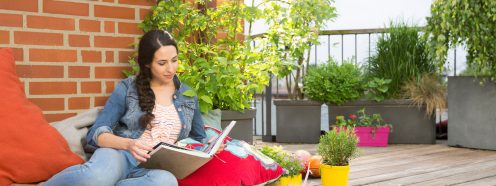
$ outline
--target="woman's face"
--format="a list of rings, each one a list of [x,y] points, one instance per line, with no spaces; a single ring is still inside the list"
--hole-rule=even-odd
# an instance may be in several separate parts
[[[173,78],[175,74],[178,67],[178,61],[176,49],[174,46],[163,46],[160,48],[155,52],[153,60],[149,67],[151,71],[152,75],[152,81],[155,81],[162,84],[172,83],[173,82]]]

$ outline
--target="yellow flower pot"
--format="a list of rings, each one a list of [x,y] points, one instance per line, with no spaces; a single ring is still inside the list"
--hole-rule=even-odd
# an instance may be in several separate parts
[[[280,178],[280,179],[273,183],[267,185],[272,186],[301,186],[302,182],[302,177],[299,173],[298,175],[288,176],[284,176]]]
[[[349,169],[350,169],[349,165],[347,166],[332,166],[324,164],[320,164],[321,177],[322,185],[325,186],[346,186],[348,185],[348,181]]]

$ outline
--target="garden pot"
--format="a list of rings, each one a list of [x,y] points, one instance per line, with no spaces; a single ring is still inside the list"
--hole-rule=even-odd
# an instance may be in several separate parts
[[[301,186],[302,184],[302,177],[299,173],[298,175],[288,176],[282,176],[280,179],[273,183],[267,185],[272,186]]]
[[[376,147],[386,147],[388,144],[388,139],[390,131],[390,127],[380,127],[376,128],[370,127],[355,127],[355,132],[359,140],[358,146],[365,147],[365,146]]]
[[[274,104],[276,107],[276,141],[284,143],[312,143],[314,144],[319,143],[321,127],[321,102],[306,100],[274,100]]]
[[[253,144],[253,130],[254,120],[256,116],[256,109],[247,109],[242,112],[227,110],[222,110],[221,125],[222,129],[223,129],[233,120],[237,121],[236,124],[228,135],[228,136],[233,138],[235,139],[242,140],[250,144]]]
[[[345,166],[334,166],[323,164],[320,165],[321,175],[321,181],[323,186],[347,186],[348,184],[348,177],[350,168],[349,165]]]

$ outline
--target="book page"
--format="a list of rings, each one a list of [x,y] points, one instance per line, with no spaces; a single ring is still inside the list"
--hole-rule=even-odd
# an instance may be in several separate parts
[[[234,126],[236,122],[237,121],[231,121],[230,123],[222,132],[214,142],[205,149],[204,152],[210,154],[208,155],[212,156],[215,154],[222,144],[224,140],[227,136],[227,135],[231,130]]]

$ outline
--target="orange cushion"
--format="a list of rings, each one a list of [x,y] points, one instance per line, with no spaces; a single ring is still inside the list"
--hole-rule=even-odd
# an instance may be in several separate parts
[[[20,183],[28,183],[39,182],[47,179],[64,169],[72,165],[79,164],[84,161],[75,154],[72,153],[63,137],[52,127],[48,123],[44,118],[41,111],[37,106],[26,99],[23,88],[15,72],[15,66],[12,49],[0,48],[0,150],[0,185],[8,185],[13,182]]]

